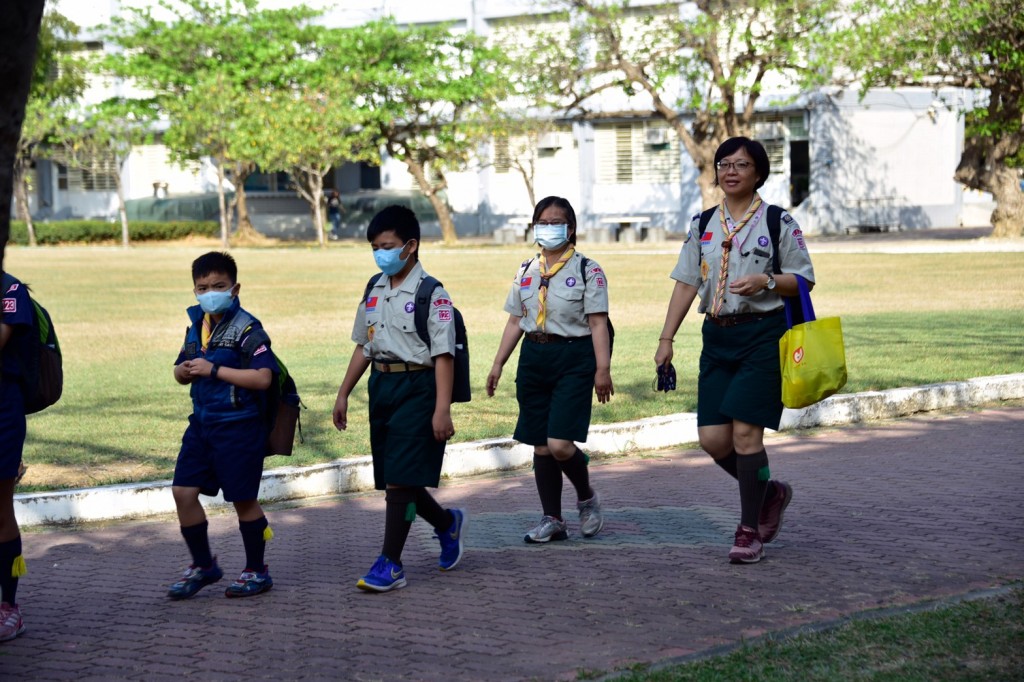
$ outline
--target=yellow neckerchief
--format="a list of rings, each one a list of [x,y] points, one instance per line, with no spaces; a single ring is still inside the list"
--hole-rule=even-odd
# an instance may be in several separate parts
[[[570,245],[560,258],[550,270],[547,269],[547,258],[542,253],[538,257],[540,267],[541,279],[538,294],[538,302],[537,325],[542,332],[546,327],[546,301],[549,283],[551,278],[555,276],[575,253],[574,246]]]
[[[201,335],[201,351],[204,355],[207,350],[212,333],[214,325],[210,314],[205,313],[202,320]]]
[[[719,315],[724,303],[726,283],[728,272],[729,259],[732,248],[732,240],[747,224],[761,206],[763,202],[759,194],[755,192],[754,197],[748,209],[741,220],[730,228],[730,221],[726,219],[725,200],[719,205],[719,219],[724,235],[724,239],[721,244],[722,250],[721,263],[717,286],[711,309],[711,315],[715,317]]]

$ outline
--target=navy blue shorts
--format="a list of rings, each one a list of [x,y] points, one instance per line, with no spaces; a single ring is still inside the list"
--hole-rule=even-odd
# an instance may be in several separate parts
[[[11,381],[0,381],[0,448],[0,480],[12,479],[17,477],[19,466],[22,458],[27,426],[23,398],[20,386],[16,383]]]
[[[189,418],[189,425],[184,434],[174,473],[173,486],[198,487],[202,494],[212,496],[222,489],[224,500],[231,502],[243,502],[257,499],[262,475],[266,451],[267,433],[264,423],[258,418],[202,425],[193,413]]]

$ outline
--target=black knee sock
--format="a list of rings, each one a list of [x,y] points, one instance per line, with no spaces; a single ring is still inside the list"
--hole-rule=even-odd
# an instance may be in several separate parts
[[[387,488],[386,493],[385,534],[382,550],[382,554],[395,563],[401,565],[401,555],[416,513],[416,490],[412,488]]]
[[[19,577],[22,572],[20,559],[22,552],[21,538],[19,534],[15,539],[0,543],[0,600],[12,606],[17,606],[16,597]],[[18,566],[15,565],[18,560]]]
[[[181,526],[181,533],[184,538],[193,560],[193,565],[202,568],[210,567],[213,563],[213,559],[208,538],[208,521],[204,520],[202,523],[187,527]]]
[[[543,456],[534,454],[534,475],[544,515],[561,519],[562,471],[557,461],[551,456]]]
[[[561,470],[574,486],[579,501],[583,501],[591,499],[594,494],[589,483],[588,457],[577,447],[573,456],[566,460],[557,460]]]
[[[738,456],[734,449],[725,457],[718,459],[713,459],[714,462],[725,471],[731,475],[734,479],[738,479],[737,466],[736,461]],[[776,487],[771,485],[767,485],[763,504],[767,504],[776,494]]]
[[[741,505],[741,524],[757,530],[759,517],[770,475],[766,451],[762,449],[760,452],[748,455],[739,454],[737,458],[737,471],[739,484]]]
[[[715,463],[735,479],[738,479],[737,466],[737,459],[738,455],[734,449],[726,456],[719,459],[712,459]]]
[[[239,521],[239,528],[242,536],[246,559],[246,569],[251,571],[262,572],[264,567],[264,561],[266,542],[264,538],[264,532],[269,524],[265,516],[253,521]]]
[[[437,502],[424,487],[414,488],[416,492],[415,502],[416,506],[416,513],[440,533],[446,531],[451,527],[454,522],[454,517],[451,512],[441,507]]]

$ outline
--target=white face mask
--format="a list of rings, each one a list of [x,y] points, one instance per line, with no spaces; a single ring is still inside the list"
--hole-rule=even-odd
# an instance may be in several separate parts
[[[543,248],[549,250],[554,250],[564,245],[568,240],[568,224],[547,225],[543,224],[534,224],[535,242]]]

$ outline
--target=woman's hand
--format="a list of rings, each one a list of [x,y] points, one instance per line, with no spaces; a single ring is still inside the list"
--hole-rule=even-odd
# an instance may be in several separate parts
[[[496,363],[492,367],[486,379],[486,392],[489,397],[493,397],[499,382],[502,372],[502,366]]]
[[[728,286],[730,293],[742,296],[751,296],[765,290],[767,286],[768,280],[767,274],[759,273],[737,279],[729,282]]]
[[[664,338],[659,340],[659,344],[654,359],[656,367],[662,367],[670,363],[674,356],[674,351],[671,340]]]
[[[609,402],[612,395],[614,395],[614,389],[609,368],[600,368],[596,371],[595,378],[595,389],[599,402],[603,404]]]

